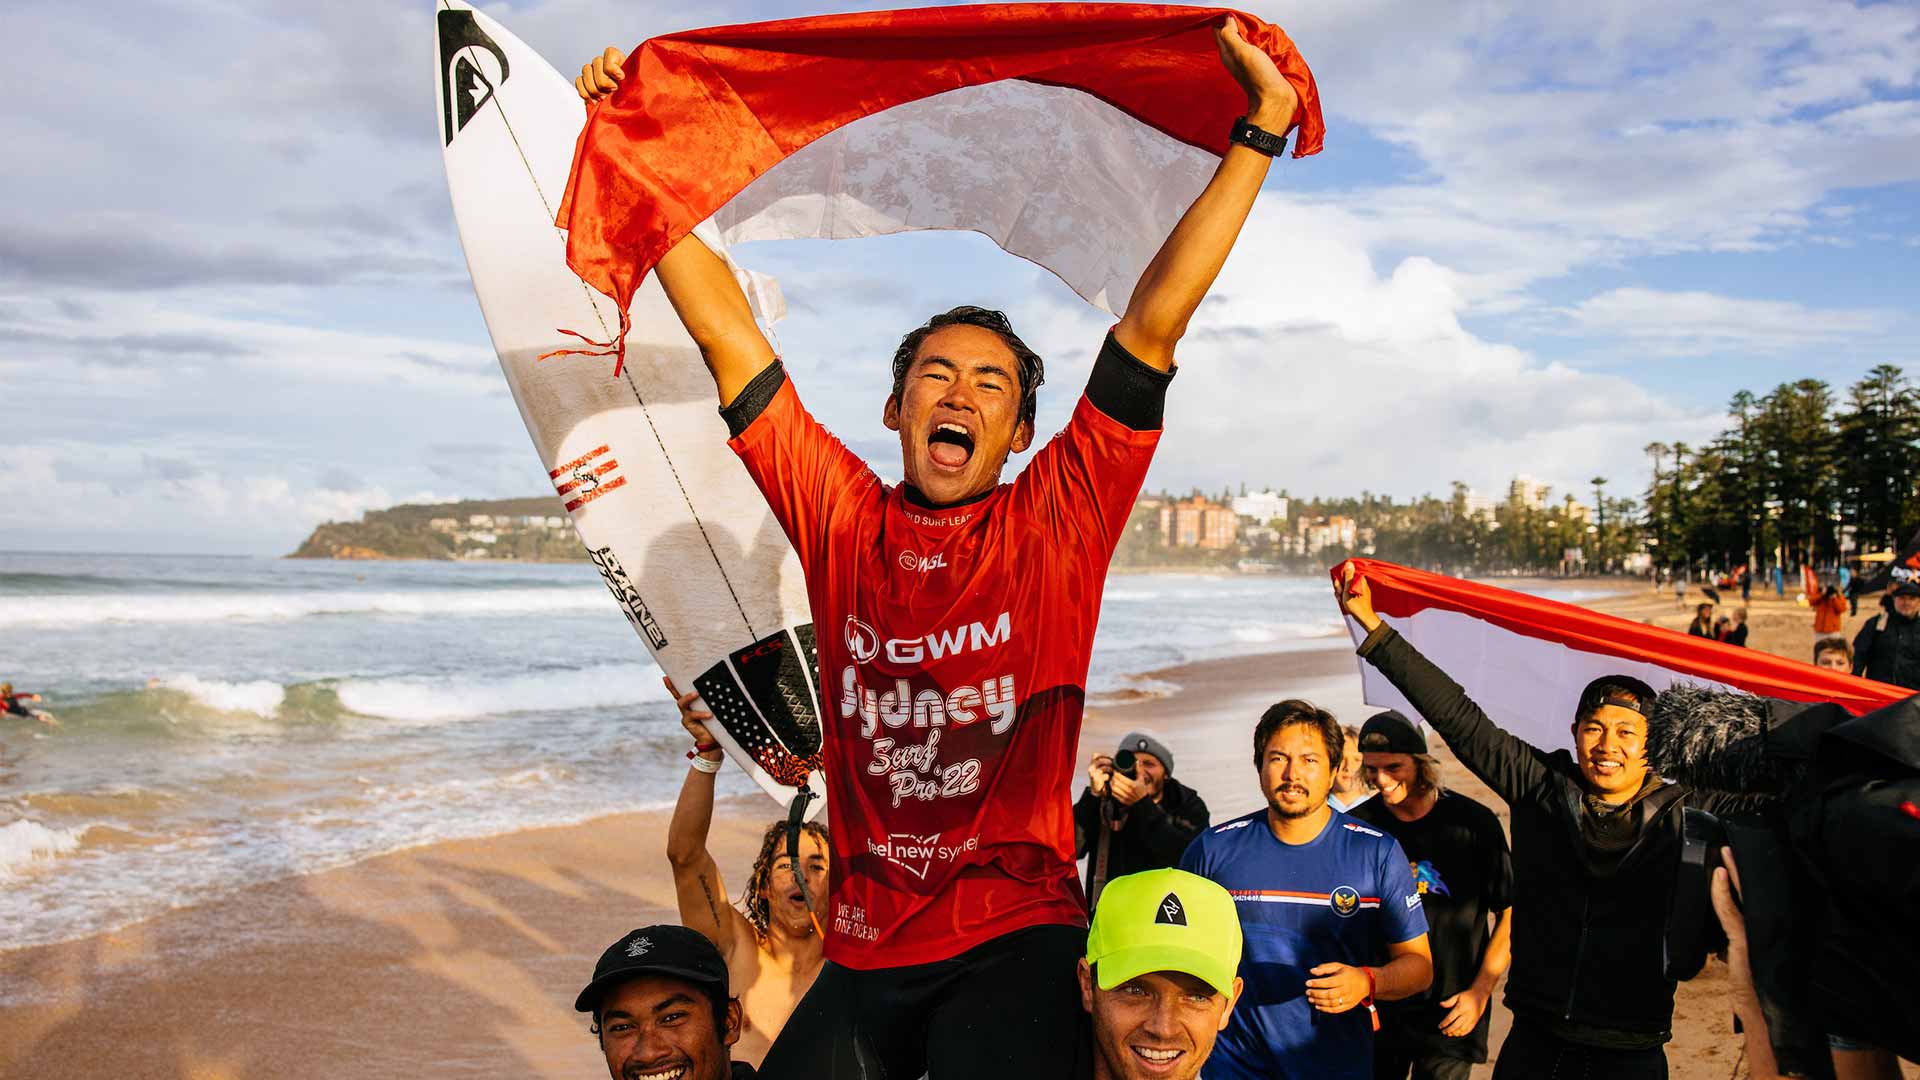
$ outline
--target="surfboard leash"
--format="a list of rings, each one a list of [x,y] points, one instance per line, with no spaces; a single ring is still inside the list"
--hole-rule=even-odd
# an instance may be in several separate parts
[[[799,841],[802,831],[806,809],[815,795],[811,787],[803,783],[799,788],[789,807],[787,822],[787,846],[791,866],[814,929],[824,942],[825,934],[818,917],[802,866]]]

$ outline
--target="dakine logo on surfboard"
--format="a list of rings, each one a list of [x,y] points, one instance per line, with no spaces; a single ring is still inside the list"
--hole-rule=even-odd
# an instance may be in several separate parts
[[[619,461],[611,455],[609,446],[603,444],[590,452],[550,470],[550,477],[555,483],[556,492],[563,497],[572,495],[565,504],[566,511],[572,512],[626,484],[626,477],[618,475]]]
[[[478,25],[471,10],[441,10],[437,22],[439,63],[443,87],[443,123],[444,145],[450,145],[454,138],[482,108],[492,100],[497,89],[509,77],[509,64],[505,53]]]
[[[647,607],[624,568],[610,547],[589,548],[589,556],[630,622],[648,641],[654,649],[664,649],[668,642],[663,630]]]

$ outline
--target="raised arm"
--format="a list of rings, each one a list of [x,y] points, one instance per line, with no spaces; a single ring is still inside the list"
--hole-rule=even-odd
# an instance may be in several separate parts
[[[681,923],[708,938],[731,964],[736,944],[754,946],[754,931],[744,916],[729,903],[718,868],[707,847],[717,774],[690,767],[669,824],[667,854],[673,873]],[[713,719],[711,714],[692,709],[695,693],[680,694],[670,678],[665,683],[680,709],[683,725],[694,738],[697,747],[713,747],[698,753],[712,762],[722,757],[704,723]]]
[[[1342,604],[1368,634],[1358,653],[1386,677],[1441,736],[1460,762],[1510,804],[1519,801],[1545,783],[1551,775],[1530,744],[1498,727],[1457,683],[1424,657],[1382,620],[1372,607],[1369,583],[1348,564],[1344,571],[1341,590]]]
[[[1267,155],[1243,145],[1231,145],[1211,181],[1179,221],[1137,283],[1125,313],[1114,333],[1119,344],[1144,363],[1163,371],[1172,369],[1174,348],[1221,269],[1247,217],[1272,161]],[[1247,94],[1249,123],[1276,135],[1284,135],[1295,126],[1299,100],[1269,55],[1243,39],[1231,17],[1216,33],[1222,63]]]
[[[749,302],[727,263],[691,233],[669,250],[654,269],[662,288],[683,325],[699,349],[715,382],[721,407],[729,406],[752,379],[777,359],[753,317]],[[624,54],[610,45],[602,55],[584,66],[575,87],[585,102],[593,103],[612,93],[623,79]]]

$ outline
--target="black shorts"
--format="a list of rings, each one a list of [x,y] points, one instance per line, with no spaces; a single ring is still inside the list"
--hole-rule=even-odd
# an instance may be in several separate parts
[[[827,963],[783,1027],[759,1070],[760,1080],[911,1080],[921,1077],[1004,1080],[1091,1077],[1090,1023],[1080,1003],[1076,961],[1085,955],[1087,930],[1069,926],[1038,926],[1006,934],[949,959],[921,965],[862,971]]]

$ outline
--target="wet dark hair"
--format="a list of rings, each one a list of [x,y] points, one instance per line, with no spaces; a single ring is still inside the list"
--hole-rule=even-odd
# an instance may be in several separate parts
[[[768,931],[770,917],[768,898],[762,894],[769,882],[774,862],[787,851],[788,822],[782,818],[772,823],[765,833],[760,851],[755,860],[741,901],[744,913],[759,935],[765,935]],[[816,822],[806,822],[801,825],[803,834],[815,837],[824,849],[830,846],[828,828]],[[797,876],[803,872],[799,866],[792,869]]]
[[[1617,694],[1629,696],[1639,704],[1639,711],[1644,718],[1650,714],[1656,694],[1647,683],[1627,675],[1606,675],[1591,681],[1582,692],[1574,718],[1576,724],[1584,722],[1592,717],[1605,703],[1608,696]]]
[[[925,338],[936,331],[952,325],[968,325],[987,329],[999,335],[1018,361],[1021,398],[1017,422],[1033,422],[1036,413],[1038,388],[1044,383],[1044,362],[1015,333],[1008,318],[1003,312],[970,305],[962,305],[935,316],[903,338],[893,358],[893,394],[897,398],[903,394],[906,376]]]
[[[1330,773],[1337,773],[1343,760],[1345,736],[1344,730],[1332,714],[1303,700],[1289,699],[1271,706],[1262,716],[1254,732],[1253,758],[1256,768],[1262,764],[1267,744],[1276,732],[1287,726],[1310,726],[1318,730],[1327,749]]]

